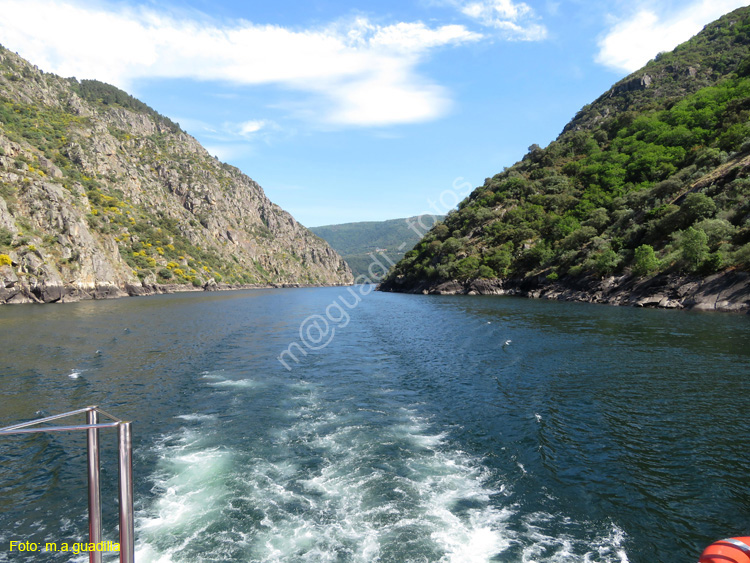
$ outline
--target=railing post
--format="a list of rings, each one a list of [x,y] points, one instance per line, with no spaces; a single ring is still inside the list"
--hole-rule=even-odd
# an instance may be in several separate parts
[[[100,467],[99,456],[99,428],[88,428],[87,433],[88,484],[89,533],[89,542],[96,544],[102,543],[102,530],[101,503],[99,471]],[[95,407],[89,407],[87,411],[87,425],[98,425],[98,413]],[[92,550],[89,554],[89,563],[102,563],[102,551]]]
[[[132,451],[131,422],[121,422],[118,426],[119,458],[119,505],[120,510],[119,521],[120,545],[120,563],[134,563],[134,526],[133,503],[132,462]]]
[[[44,432],[61,432],[87,429],[87,439],[89,527],[89,542],[98,545],[102,543],[102,529],[99,463],[99,440],[98,430],[102,428],[118,428],[119,484],[119,502],[120,558],[121,563],[134,563],[134,530],[131,422],[124,422],[95,406],[91,406],[73,411],[0,428],[0,436]],[[79,415],[85,412],[88,419],[86,425],[47,425],[48,423],[70,416]],[[102,552],[95,549],[89,550],[89,563],[102,563]],[[99,424],[99,413],[111,421]]]

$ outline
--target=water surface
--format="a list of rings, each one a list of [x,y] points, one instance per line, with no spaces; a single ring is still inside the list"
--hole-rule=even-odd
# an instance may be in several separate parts
[[[696,560],[703,546],[718,538],[750,534],[750,483],[745,443],[749,431],[750,321],[744,316],[633,309],[498,297],[381,295],[365,289],[327,288],[188,294],[50,306],[1,307],[0,426],[94,404],[134,423],[137,562],[253,561],[264,562],[443,562],[524,561],[675,562]],[[56,434],[0,438],[0,561],[69,561],[71,553],[9,553],[9,541],[86,541],[85,437]],[[106,539],[116,540],[116,457],[113,434],[103,434],[102,472]]]

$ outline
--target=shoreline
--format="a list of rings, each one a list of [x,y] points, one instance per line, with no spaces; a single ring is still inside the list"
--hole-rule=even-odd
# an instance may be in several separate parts
[[[406,288],[396,280],[385,282],[379,286],[377,291],[432,295],[511,295],[529,298],[595,303],[611,305],[688,310],[726,312],[750,314],[750,272],[727,271],[705,277],[663,274],[648,278],[636,278],[630,275],[614,276],[602,279],[588,278],[550,282],[544,277],[517,279],[476,279],[463,282],[456,280],[437,283],[422,283]]]
[[[310,284],[290,283],[268,284],[234,284],[218,283],[210,280],[203,285],[198,287],[187,284],[126,284],[122,286],[110,284],[95,284],[90,287],[82,287],[70,285],[45,285],[32,288],[12,288],[17,290],[11,293],[6,289],[0,288],[0,306],[7,305],[40,304],[73,303],[83,301],[114,299],[189,292],[203,292],[257,289],[304,288],[325,287],[339,287],[349,285],[336,283],[326,284]]]

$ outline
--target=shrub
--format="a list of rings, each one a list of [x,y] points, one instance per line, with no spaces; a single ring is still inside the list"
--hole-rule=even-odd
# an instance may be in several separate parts
[[[595,261],[595,266],[598,273],[603,276],[611,274],[618,266],[620,262],[619,256],[611,249],[606,249],[597,255]]]
[[[715,252],[708,255],[701,265],[700,268],[703,273],[708,274],[714,273],[722,269],[724,265],[724,260],[722,256],[719,252]]]
[[[444,241],[441,248],[441,252],[445,255],[452,254],[456,252],[462,248],[462,243],[454,237],[450,237]]]
[[[742,266],[746,268],[750,268],[750,243],[747,243],[734,252],[732,256],[732,261],[736,264]]]
[[[730,241],[736,232],[736,227],[729,222],[723,219],[707,219],[695,225],[695,227],[704,231],[708,238],[708,243],[710,247],[714,247],[720,243],[726,241]]]
[[[12,265],[12,261],[8,254],[0,254],[0,266],[11,265]]]
[[[478,278],[486,278],[490,279],[498,277],[497,276],[496,272],[491,268],[485,265],[480,265],[478,272]]]
[[[173,274],[171,270],[164,268],[165,269],[161,269],[158,273],[159,277],[165,280],[169,280],[173,278]]]
[[[560,248],[568,250],[581,248],[584,245],[590,240],[597,235],[597,230],[589,226],[584,226],[568,234],[559,244]]]
[[[13,236],[12,232],[7,229],[0,227],[0,247],[5,246],[10,246],[12,242]]]
[[[484,258],[484,264],[502,277],[507,276],[512,260],[512,256],[510,251],[512,248],[512,243],[497,248],[489,255]]]

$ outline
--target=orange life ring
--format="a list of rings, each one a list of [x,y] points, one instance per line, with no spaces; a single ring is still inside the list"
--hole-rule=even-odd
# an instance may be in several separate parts
[[[722,540],[715,542],[706,548],[700,558],[698,563],[750,563],[750,537],[736,537]]]

